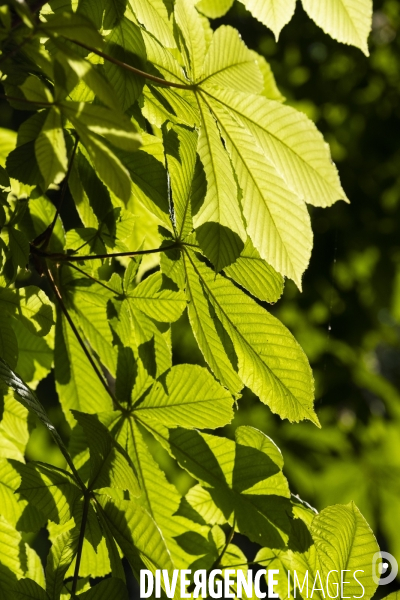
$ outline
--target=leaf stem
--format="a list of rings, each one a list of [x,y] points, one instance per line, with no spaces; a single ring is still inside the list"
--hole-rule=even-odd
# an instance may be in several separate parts
[[[117,292],[108,286],[106,284],[87,273],[82,269],[81,269],[72,263],[71,264],[67,263],[67,267],[68,266],[74,269],[82,274],[86,277],[100,285],[114,294],[118,295],[118,292]]]
[[[96,375],[117,408],[122,411],[124,410],[117,399],[111,391],[108,386],[96,363],[85,344],[65,305],[63,298],[51,271],[46,264],[46,272],[48,279],[57,299],[61,309],[71,328],[78,342],[91,365]]]
[[[90,493],[86,492],[84,499],[82,518],[80,529],[78,544],[77,554],[72,586],[71,591],[71,598],[75,598],[77,587],[79,575],[80,566],[82,555],[83,547],[86,525],[90,503]]]
[[[187,84],[174,82],[155,76],[136,68],[105,53],[95,48],[73,39],[67,38],[73,43],[80,46],[114,64],[132,73],[162,86],[178,88],[178,89],[193,90],[196,88],[196,84]]]
[[[36,247],[31,245],[32,252],[40,256],[58,263],[65,262],[72,262],[101,259],[124,257],[130,257],[151,254],[170,250],[179,246],[178,242],[174,242],[173,244],[161,248],[145,250],[132,251],[91,255],[71,255],[60,253],[47,253]]]

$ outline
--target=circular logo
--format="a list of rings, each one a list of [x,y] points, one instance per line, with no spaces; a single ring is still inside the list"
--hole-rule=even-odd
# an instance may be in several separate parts
[[[372,562],[372,576],[375,583],[381,585],[386,585],[392,582],[396,577],[398,573],[398,564],[394,556],[387,552],[383,551],[379,551],[374,554]]]

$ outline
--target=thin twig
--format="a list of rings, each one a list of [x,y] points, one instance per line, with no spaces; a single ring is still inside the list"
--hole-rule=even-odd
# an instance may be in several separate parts
[[[90,503],[90,497],[89,493],[85,493],[82,518],[79,536],[75,567],[72,585],[71,592],[71,598],[75,598],[79,576],[80,565],[82,556],[83,547],[86,525]]]
[[[95,282],[111,292],[116,295],[120,294],[108,286],[103,282],[97,279],[75,265],[73,264],[66,263],[67,265],[68,266],[74,269],[82,274],[91,280]]]
[[[80,46],[112,63],[141,77],[163,86],[177,88],[179,89],[192,90],[196,88],[196,84],[187,84],[174,82],[155,76],[136,68],[105,53],[95,48],[73,39],[65,38],[73,43]]]
[[[46,250],[50,241],[51,237],[63,204],[65,198],[66,192],[68,186],[68,182],[79,142],[79,137],[77,136],[74,144],[72,152],[70,157],[68,166],[61,191],[60,200],[54,216],[53,220],[47,228],[31,243],[34,245],[40,245],[42,250]]]
[[[58,263],[65,262],[72,262],[101,259],[124,257],[131,257],[144,255],[167,251],[174,248],[178,247],[179,244],[176,242],[168,246],[161,248],[145,250],[131,251],[114,253],[110,253],[94,255],[70,255],[62,253],[50,253],[42,252],[41,249],[31,246],[31,249],[33,253]]]
[[[69,324],[78,342],[90,363],[98,378],[109,395],[117,408],[122,411],[124,410],[117,399],[109,388],[104,378],[90,353],[83,340],[66,307],[60,291],[50,270],[46,264],[46,272],[48,279],[57,299],[61,309]]]

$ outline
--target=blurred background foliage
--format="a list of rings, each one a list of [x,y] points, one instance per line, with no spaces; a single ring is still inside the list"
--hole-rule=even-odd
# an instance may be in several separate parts
[[[265,56],[270,63],[286,101],[312,118],[329,143],[351,205],[340,202],[328,209],[310,208],[315,238],[312,259],[304,278],[302,294],[288,281],[282,299],[270,309],[295,334],[310,359],[316,381],[316,409],[322,425],[321,431],[309,423],[293,425],[279,420],[247,390],[239,402],[240,409],[232,425],[221,433],[232,437],[235,426],[243,424],[253,425],[271,436],[283,452],[286,474],[293,490],[319,510],[330,504],[355,501],[373,529],[383,550],[388,550],[400,561],[400,174],[400,0],[374,0],[373,30],[370,39],[371,56],[367,58],[358,50],[336,43],[315,26],[298,3],[295,18],[283,29],[279,42],[237,2],[224,18],[213,22],[213,26],[230,24],[239,29],[246,44]],[[175,363],[204,363],[184,315],[173,329]],[[43,429],[38,426],[31,433],[28,449],[28,458],[63,464],[63,460]],[[38,395],[67,439],[69,432],[58,403],[51,373],[39,386]],[[154,450],[170,478],[183,493],[191,484],[191,479],[155,446]],[[27,116],[2,101],[0,105],[0,126],[16,129]],[[25,369],[39,369],[45,359],[45,348],[29,350],[28,340]],[[381,597],[400,587],[397,583],[378,589],[377,596]]]

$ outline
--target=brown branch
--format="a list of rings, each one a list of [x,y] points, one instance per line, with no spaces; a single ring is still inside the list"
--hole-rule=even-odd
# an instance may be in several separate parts
[[[95,48],[73,39],[67,38],[73,43],[80,46],[110,62],[134,74],[144,78],[162,86],[188,90],[193,90],[196,88],[196,84],[188,84],[173,82],[150,74],[134,67],[107,54]]]
[[[114,404],[119,410],[124,411],[124,408],[122,407],[117,399],[109,388],[97,365],[85,344],[65,305],[63,298],[51,271],[46,264],[46,273],[50,284],[58,301],[60,307],[72,330],[78,342],[91,365],[101,383],[108,394],[111,398]]]
[[[170,250],[179,246],[180,245],[176,242],[168,246],[161,248],[145,250],[132,251],[91,255],[70,255],[62,253],[47,253],[36,247],[31,245],[31,250],[33,253],[58,263],[67,262],[76,262],[90,260],[124,257],[130,257],[146,255]]]

